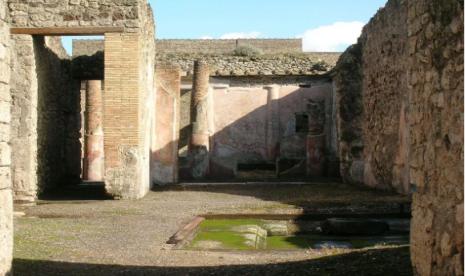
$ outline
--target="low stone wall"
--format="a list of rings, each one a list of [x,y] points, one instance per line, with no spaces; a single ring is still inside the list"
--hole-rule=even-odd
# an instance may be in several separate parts
[[[409,31],[409,84],[411,88],[409,92],[410,100],[409,112],[410,130],[410,182],[416,187],[413,199],[413,218],[411,232],[411,250],[414,269],[418,275],[463,275],[464,242],[463,237],[463,217],[464,175],[463,169],[464,97],[463,44],[464,31],[463,24],[464,18],[463,1],[447,0],[410,0],[409,5],[408,27]]]
[[[11,160],[10,133],[10,124],[11,120],[10,109],[11,104],[10,85],[10,46],[9,29],[7,23],[7,8],[3,0],[0,4],[0,275],[8,275],[11,269],[13,250],[13,212],[11,176]]]
[[[282,53],[297,53],[302,52],[302,39],[167,39],[165,40],[157,40],[157,51],[162,54],[175,53],[197,53],[220,54],[231,54],[237,47],[244,46],[251,46],[260,49],[265,53],[269,54]]]

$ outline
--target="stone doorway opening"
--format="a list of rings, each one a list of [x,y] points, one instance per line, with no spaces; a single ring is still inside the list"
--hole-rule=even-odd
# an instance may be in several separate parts
[[[36,199],[53,198],[71,195],[77,198],[106,198],[104,179],[103,102],[103,77],[104,61],[103,52],[79,59],[73,59],[63,43],[62,37],[68,35],[66,29],[59,33],[48,33],[46,29],[43,33],[21,34],[12,35],[16,54],[11,66],[17,73],[12,75],[12,177],[15,202],[21,204],[34,203]],[[100,68],[89,67],[89,61],[99,59],[101,63],[94,63]],[[80,35],[78,32],[71,35]]]

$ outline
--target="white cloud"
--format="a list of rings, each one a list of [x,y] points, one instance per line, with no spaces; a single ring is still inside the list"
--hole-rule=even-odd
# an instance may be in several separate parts
[[[206,39],[204,40],[215,39],[211,36],[203,36],[199,38],[202,39]]]
[[[220,36],[220,39],[250,39],[257,38],[262,34],[259,32],[255,32],[239,32],[227,33]]]
[[[356,42],[361,33],[362,29],[365,24],[363,22],[355,21],[353,22],[336,22],[330,25],[321,26],[314,29],[307,30],[303,35],[297,36],[303,38],[303,50],[306,51],[323,52],[342,51],[346,47]]]

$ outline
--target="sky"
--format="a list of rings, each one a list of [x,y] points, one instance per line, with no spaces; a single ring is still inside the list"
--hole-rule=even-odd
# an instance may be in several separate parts
[[[303,38],[303,51],[343,51],[350,45],[356,42],[362,28],[376,12],[380,8],[384,6],[387,0],[149,0],[155,14],[157,39],[166,39],[185,38],[196,39],[203,38],[207,39],[234,38]],[[64,39],[65,48],[70,52],[71,46],[71,38]]]

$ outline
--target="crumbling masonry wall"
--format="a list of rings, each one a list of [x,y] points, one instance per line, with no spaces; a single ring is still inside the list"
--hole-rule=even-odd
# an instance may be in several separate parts
[[[362,53],[360,44],[355,44],[342,54],[335,69],[335,74],[333,80],[336,93],[337,128],[339,148],[340,170],[340,175],[345,183],[359,184],[363,184],[363,171],[364,165],[363,156],[362,123],[363,106],[362,99]]]
[[[338,112],[342,176],[346,182],[355,182],[382,189],[391,189],[403,193],[413,193],[413,216],[411,232],[411,250],[414,269],[418,275],[463,275],[463,76],[463,2],[451,0],[390,0],[384,9],[380,10],[365,28],[359,42],[344,53],[336,69],[334,80],[338,96]]]
[[[76,27],[99,26],[113,26],[124,27],[127,32],[137,32],[138,28],[142,26],[139,19],[143,8],[140,4],[143,1],[137,0],[99,1],[85,1],[77,0],[55,1],[28,1],[8,0],[13,27]]]
[[[10,50],[11,48],[9,35],[9,28],[7,24],[7,17],[8,11],[4,1],[0,2],[0,250],[0,275],[4,275],[9,273],[11,268],[13,249],[13,241],[12,192],[10,168],[11,164],[10,129],[10,112],[11,100],[9,82],[10,84]]]
[[[463,93],[464,89],[463,52],[463,20],[463,1],[447,0],[413,0],[409,2],[408,13],[409,43],[409,84],[411,88],[409,92],[410,100],[409,112],[410,130],[410,180],[416,190],[413,196],[413,212],[411,250],[414,269],[419,275],[463,275],[463,226],[463,188],[463,148],[464,118]]]
[[[364,118],[362,122],[363,140],[364,177],[363,181],[366,185],[382,189],[391,189],[404,194],[409,192],[408,161],[408,134],[407,109],[408,105],[407,78],[406,70],[408,65],[407,52],[407,0],[390,0],[365,27],[359,42],[362,46],[362,66],[363,70],[362,95]]]
[[[390,0],[387,5],[376,14],[365,27],[359,41],[342,55],[336,70],[335,83],[338,94],[339,128],[341,171],[341,175],[346,182],[364,184],[372,187],[395,190],[402,193],[408,193],[409,189],[408,174],[407,116],[406,112],[408,104],[407,81],[406,69],[407,65],[407,3],[403,0]]]
[[[34,37],[23,35],[13,35],[13,41],[15,46],[13,51],[11,87],[12,99],[12,145],[13,151],[12,162],[12,175],[15,199],[19,202],[26,202],[33,201],[41,191],[61,185],[77,183],[80,177],[79,90],[79,83],[71,78],[71,63],[62,46],[59,37]]]
[[[164,54],[195,53],[222,54],[232,54],[236,48],[242,46],[251,46],[260,49],[266,54],[287,53],[301,53],[303,50],[302,43],[302,39],[162,39],[156,41],[158,53]]]

